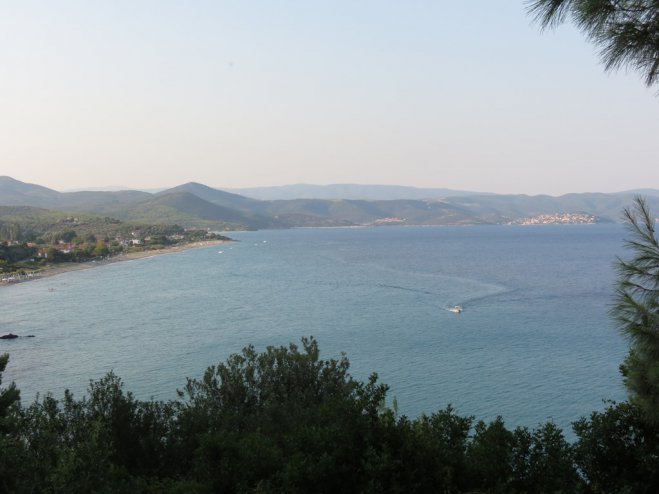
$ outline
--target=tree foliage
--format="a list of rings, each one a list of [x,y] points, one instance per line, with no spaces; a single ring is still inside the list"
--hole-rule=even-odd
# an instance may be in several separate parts
[[[656,492],[659,468],[659,444],[656,427],[643,420],[639,408],[632,404],[611,405],[605,412],[592,414],[573,425],[579,441],[570,445],[559,428],[550,422],[531,430],[520,427],[509,431],[500,417],[488,424],[459,414],[451,407],[415,419],[399,416],[383,405],[387,389],[373,374],[365,383],[350,377],[348,358],[322,360],[316,340],[303,338],[301,346],[269,347],[260,354],[251,346],[208,369],[201,380],[190,380],[176,402],[137,401],[113,372],[89,385],[87,394],[80,400],[67,391],[61,401],[48,395],[25,408],[19,407],[17,389],[10,387],[13,393],[0,429],[0,493],[13,492],[263,493],[272,492],[303,493],[567,493]],[[5,368],[7,357],[0,358],[0,371]]]
[[[196,447],[198,454],[195,469],[205,482],[218,491],[266,489],[275,492],[347,492],[349,486],[363,485],[360,466],[373,424],[377,423],[379,407],[386,394],[386,386],[377,384],[377,377],[373,375],[366,384],[354,380],[348,373],[348,358],[321,360],[317,343],[314,339],[302,339],[302,348],[292,344],[288,347],[269,347],[259,355],[251,345],[222,363],[207,370],[202,380],[190,380],[182,394],[186,399],[181,423],[187,437],[199,435],[199,429],[209,432]]]
[[[22,451],[22,445],[17,433],[17,424],[18,406],[20,402],[20,393],[13,382],[8,388],[0,388],[0,493],[9,492],[13,483],[14,476],[13,472],[20,463],[20,451]],[[0,384],[2,384],[2,375],[9,361],[9,354],[0,354]]]
[[[633,207],[624,210],[624,215],[630,235],[626,243],[633,255],[629,260],[617,259],[618,277],[615,303],[612,313],[622,333],[630,339],[631,345],[630,352],[621,368],[625,384],[631,395],[632,401],[638,404],[650,420],[659,423],[659,244],[655,230],[655,219],[644,200],[638,196]]]
[[[659,83],[659,3],[655,0],[530,0],[529,11],[544,28],[555,26],[570,18],[599,49],[602,60],[607,70],[628,67],[639,71],[643,76],[647,87]]]
[[[8,388],[0,388],[0,431],[2,430],[3,422],[6,418],[12,406],[20,400],[20,392],[12,382]],[[0,355],[0,384],[2,384],[2,375],[5,370],[9,360],[9,355],[5,353]]]
[[[652,493],[659,492],[659,428],[643,419],[643,414],[635,405],[628,403],[617,404],[613,403],[603,412],[593,412],[589,419],[583,418],[576,422],[573,427],[578,438],[574,450],[575,464],[592,493]]]

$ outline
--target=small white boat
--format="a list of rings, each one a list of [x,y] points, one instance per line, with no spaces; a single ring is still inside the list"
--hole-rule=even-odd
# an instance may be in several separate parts
[[[461,306],[457,305],[454,306],[448,309],[447,310],[454,313],[461,313],[463,310]]]

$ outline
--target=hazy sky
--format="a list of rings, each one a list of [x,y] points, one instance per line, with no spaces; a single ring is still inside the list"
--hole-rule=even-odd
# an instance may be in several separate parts
[[[571,25],[543,33],[531,22],[522,0],[432,1],[413,0],[129,1],[0,0],[0,174],[61,190],[99,186],[160,187],[195,181],[222,188],[305,183],[393,184],[527,194],[622,190],[659,185],[659,88],[646,89],[638,73],[604,73],[595,50]]]

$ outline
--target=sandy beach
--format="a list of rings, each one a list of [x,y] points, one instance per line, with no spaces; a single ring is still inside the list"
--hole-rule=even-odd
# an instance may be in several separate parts
[[[0,280],[0,287],[36,280],[69,272],[93,268],[119,262],[141,259],[155,256],[180,252],[188,250],[208,247],[233,242],[232,240],[208,240],[206,241],[201,241],[159,249],[124,253],[99,261],[93,260],[81,263],[63,263],[49,266],[40,271],[35,271],[33,276],[10,281],[4,281]]]

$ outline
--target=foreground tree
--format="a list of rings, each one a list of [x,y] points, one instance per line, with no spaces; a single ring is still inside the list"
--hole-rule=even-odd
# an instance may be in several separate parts
[[[589,441],[576,449],[589,484],[585,484],[575,467],[574,447],[566,442],[561,430],[549,422],[535,429],[507,430],[501,417],[488,424],[457,414],[452,407],[413,419],[398,415],[384,406],[387,388],[372,375],[365,383],[350,376],[348,358],[323,360],[315,339],[304,338],[301,346],[269,347],[260,354],[251,346],[208,369],[201,380],[190,379],[178,402],[139,401],[123,389],[122,381],[112,373],[90,384],[87,394],[79,400],[67,391],[61,401],[49,395],[25,408],[19,405],[15,388],[0,433],[0,493],[64,492],[71,493],[103,492],[170,493],[366,493],[468,493],[513,494],[585,492],[628,492],[596,489],[607,484],[625,487],[631,478],[638,489],[629,492],[654,492],[652,471],[657,471],[654,429],[630,414],[626,423],[583,421],[581,436]],[[626,465],[609,473],[607,465],[616,462],[622,444]],[[609,446],[610,430],[619,431],[616,442]],[[642,465],[633,464],[640,455],[648,456]]]
[[[648,87],[659,82],[659,2],[655,0],[530,0],[529,11],[543,28],[555,26],[570,18],[599,49],[602,60],[607,70],[629,67],[638,71],[642,74]]]
[[[196,480],[217,492],[242,492],[259,490],[265,492],[347,492],[364,491],[366,482],[361,467],[371,436],[377,428],[380,406],[386,395],[386,386],[377,383],[375,375],[365,384],[353,379],[348,372],[349,364],[347,358],[322,360],[316,340],[303,338],[301,348],[292,344],[288,347],[268,347],[264,353],[257,353],[251,345],[221,364],[208,368],[202,380],[190,380],[182,396],[187,396],[186,406],[179,417],[179,434],[183,441],[190,439],[183,449],[195,452],[190,468]]]
[[[638,196],[633,207],[624,211],[624,215],[631,237],[626,243],[634,255],[630,260],[618,259],[618,278],[615,303],[612,313],[621,330],[631,341],[630,353],[621,367],[625,385],[631,394],[631,401],[639,406],[648,420],[659,424],[659,242],[655,234],[655,219],[644,200]]]
[[[583,418],[573,424],[574,431],[578,439],[574,448],[575,464],[588,486],[588,493],[659,493],[659,427],[644,420],[641,411],[631,403],[612,403],[603,412],[593,412],[589,419]]]
[[[0,494],[13,491],[15,487],[12,476],[12,472],[16,470],[21,461],[22,454],[22,445],[17,433],[16,413],[20,404],[20,393],[13,382],[8,388],[0,388]],[[0,354],[0,384],[2,384],[2,375],[9,360],[9,354]]]
[[[7,415],[10,407],[19,402],[20,394],[14,383],[11,383],[7,389],[0,388],[0,430],[1,432],[3,422]],[[9,356],[7,353],[0,355],[0,385],[2,382],[2,375],[6,368],[6,366],[9,360]]]

